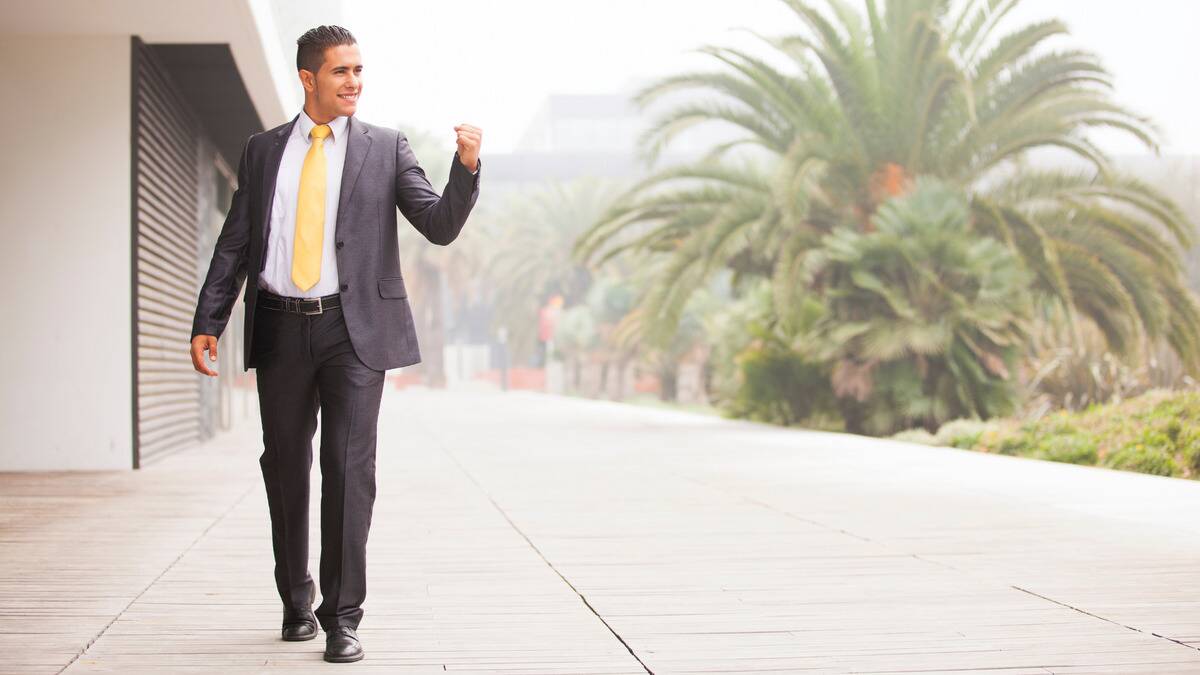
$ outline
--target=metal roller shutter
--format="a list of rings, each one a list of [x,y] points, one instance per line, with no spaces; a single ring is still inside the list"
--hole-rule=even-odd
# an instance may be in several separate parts
[[[203,420],[202,384],[186,356],[192,318],[199,289],[198,269],[200,234],[201,127],[167,72],[149,46],[134,38],[132,65],[132,201],[134,424],[134,465],[194,444],[209,435]]]

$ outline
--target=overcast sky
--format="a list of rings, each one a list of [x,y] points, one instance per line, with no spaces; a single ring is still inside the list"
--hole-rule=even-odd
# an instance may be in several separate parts
[[[366,120],[445,134],[447,148],[453,147],[453,125],[464,120],[484,129],[483,153],[510,151],[547,95],[555,93],[608,93],[622,89],[633,80],[707,66],[711,60],[687,52],[705,43],[746,46],[756,44],[731,29],[744,26],[769,34],[794,31],[797,21],[779,0],[494,0],[398,1],[344,0],[344,23],[359,39],[367,77],[358,113]],[[1049,15],[1064,19],[1073,32],[1071,43],[1096,51],[1116,76],[1118,101],[1153,117],[1165,133],[1164,152],[1200,154],[1200,41],[1200,0],[1027,0],[1008,26]],[[1111,135],[1097,138],[1110,153],[1140,152],[1140,146]]]

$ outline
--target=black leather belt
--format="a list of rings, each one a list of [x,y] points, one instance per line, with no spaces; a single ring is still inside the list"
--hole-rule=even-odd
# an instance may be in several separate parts
[[[336,293],[316,298],[297,298],[277,295],[268,291],[259,289],[257,305],[264,308],[308,315],[320,314],[327,310],[340,307],[340,294]]]

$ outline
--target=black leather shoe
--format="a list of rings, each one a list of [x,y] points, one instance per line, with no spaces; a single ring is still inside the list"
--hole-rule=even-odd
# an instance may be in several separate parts
[[[312,613],[310,608],[307,617],[283,616],[283,639],[289,641],[289,643],[297,643],[302,640],[310,640],[317,637],[317,615]]]
[[[307,608],[300,612],[285,609],[282,627],[282,639],[286,641],[304,641],[314,639],[318,631],[318,622],[311,608]]]
[[[310,581],[310,595],[309,604],[302,608],[291,607],[285,604],[283,612],[282,631],[282,639],[286,641],[303,641],[310,640],[316,637],[319,624],[312,609],[312,605],[316,600],[316,586]]]
[[[355,629],[348,626],[338,626],[327,632],[326,640],[327,640],[324,656],[324,661],[337,663],[358,661],[365,656]]]

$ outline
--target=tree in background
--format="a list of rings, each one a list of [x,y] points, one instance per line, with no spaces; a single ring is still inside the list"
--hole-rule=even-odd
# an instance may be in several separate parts
[[[631,302],[628,309],[613,328],[610,339],[615,349],[622,351],[655,374],[659,383],[659,398],[665,401],[678,401],[678,383],[681,366],[688,362],[704,363],[712,346],[707,320],[728,300],[713,283],[690,294],[678,320],[670,331],[660,331],[661,322],[647,316],[644,297],[655,288],[655,280],[661,272],[658,268],[667,261],[653,256],[640,255],[633,258],[634,264],[624,283],[632,293]]]
[[[487,279],[497,322],[507,327],[514,360],[527,359],[533,351],[536,335],[538,310],[553,294],[563,295],[565,309],[584,303],[593,278],[593,270],[571,257],[572,245],[583,230],[598,218],[617,193],[617,185],[596,179],[581,179],[565,183],[551,183],[513,196],[489,216],[485,248],[488,253],[483,272]]]
[[[1000,244],[1030,275],[1028,307],[1035,318],[1090,321],[1113,351],[1126,357],[1164,340],[1193,375],[1200,369],[1200,309],[1185,284],[1180,252],[1192,242],[1192,226],[1174,203],[1146,184],[1117,172],[1087,134],[1098,126],[1123,131],[1157,151],[1153,124],[1113,101],[1111,77],[1091,52],[1048,44],[1068,32],[1060,21],[1051,20],[1005,29],[1005,20],[1018,0],[864,0],[861,12],[842,0],[785,0],[803,30],[776,38],[759,36],[772,51],[770,60],[732,48],[706,47],[718,68],[664,78],[637,94],[644,107],[679,92],[707,95],[670,105],[642,139],[653,157],[687,128],[710,121],[730,125],[741,133],[699,161],[662,170],[632,188],[577,241],[579,259],[604,261],[630,251],[654,252],[669,261],[644,301],[644,313],[666,334],[676,328],[691,293],[720,269],[732,270],[735,287],[752,278],[772,279],[774,313],[784,317],[806,296],[835,308],[847,284],[813,272],[813,260],[829,260],[856,235],[869,238],[880,227],[881,206],[911,193],[921,177],[936,178],[966,204],[966,222],[953,225]],[[900,353],[920,372],[909,334],[878,332],[882,344],[857,339],[830,352],[835,379],[873,384],[895,380]],[[936,386],[927,425],[969,399],[973,410],[987,415],[998,409],[984,392],[964,397],[958,386],[977,387],[984,381],[969,374],[1012,372],[995,364],[1009,358],[1016,327],[1006,327],[993,346],[961,353],[953,359],[960,383]],[[1089,167],[1075,170],[1031,170],[1029,153],[1048,148],[1067,154]],[[913,375],[880,391],[885,400],[926,381]],[[980,321],[974,328],[959,325],[960,335],[987,335],[993,328],[966,312],[954,321]],[[804,350],[806,335],[792,335],[793,349]],[[842,258],[834,268],[865,264]],[[869,426],[883,434],[887,423]],[[833,320],[859,321],[832,313]]]
[[[1017,406],[1017,391],[1012,377],[1029,330],[1031,277],[1014,252],[998,240],[971,228],[970,207],[962,193],[933,178],[920,178],[910,193],[884,202],[876,213],[871,231],[841,225],[803,256],[804,285],[817,287],[828,309],[807,334],[808,353],[834,365],[830,379],[848,430],[884,434],[919,425],[934,433],[944,421],[966,417],[983,418],[1010,414]]]
[[[628,333],[621,330],[636,303],[637,290],[630,279],[612,274],[597,277],[588,293],[586,303],[595,319],[598,337],[597,358],[602,365],[598,384],[600,393],[615,390],[613,398],[621,399],[627,387],[626,372],[638,354],[638,343],[630,338]],[[610,388],[610,378],[613,384]]]

